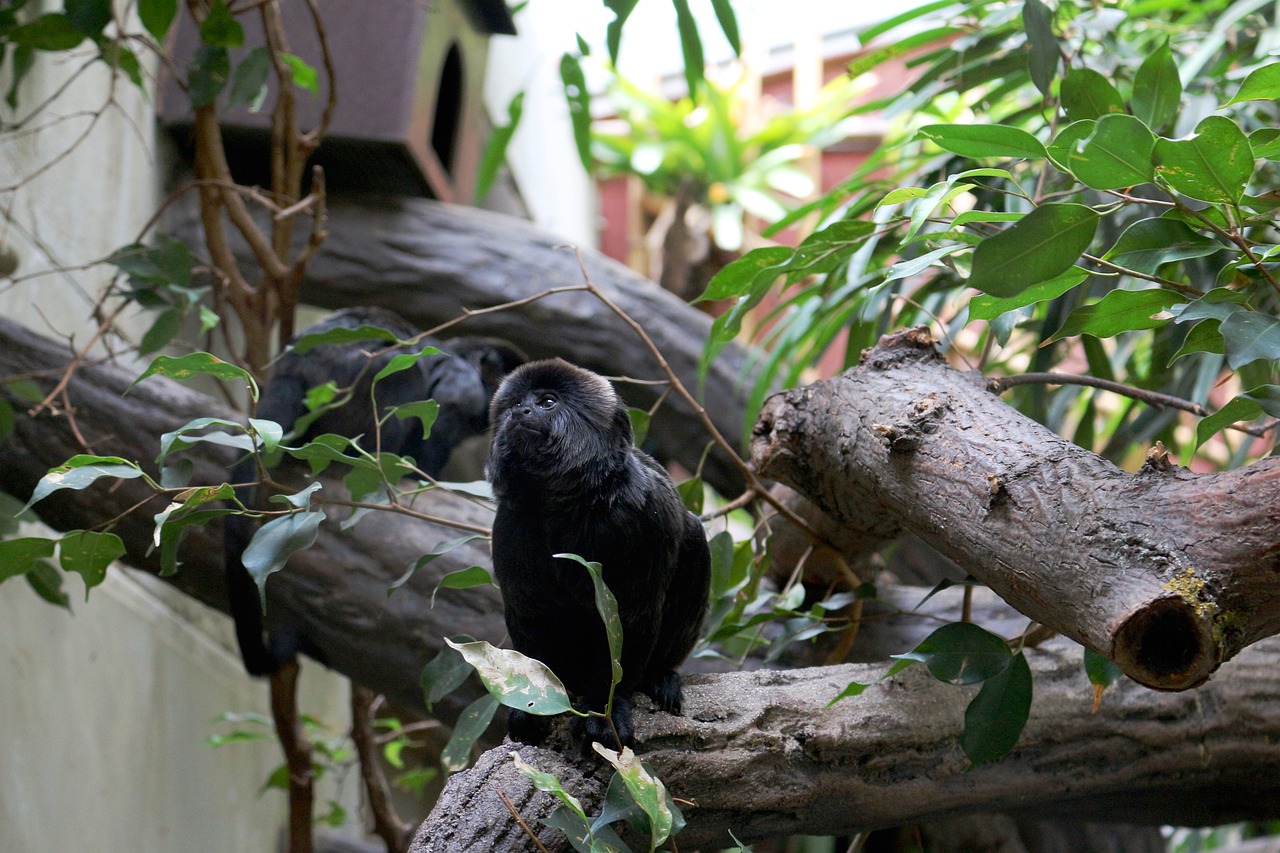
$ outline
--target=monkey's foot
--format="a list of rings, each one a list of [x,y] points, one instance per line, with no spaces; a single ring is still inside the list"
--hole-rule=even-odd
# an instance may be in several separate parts
[[[513,739],[533,746],[540,745],[545,741],[550,733],[552,722],[552,717],[535,715],[522,711],[513,709],[508,717],[507,726],[508,735]]]
[[[679,673],[672,671],[668,671],[657,679],[657,681],[641,688],[644,693],[654,700],[661,710],[674,715],[680,715],[682,710],[682,679]]]
[[[591,752],[590,743],[598,742],[611,749],[617,749],[634,744],[634,727],[632,719],[632,704],[629,698],[615,695],[612,714],[612,727],[609,719],[602,716],[592,716],[574,719],[574,733],[583,737],[584,752]],[[603,711],[603,704],[598,710]]]

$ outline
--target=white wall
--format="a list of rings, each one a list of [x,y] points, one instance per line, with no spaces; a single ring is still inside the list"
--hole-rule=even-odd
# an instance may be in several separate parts
[[[211,748],[204,740],[226,728],[213,723],[223,712],[268,712],[266,684],[243,675],[227,618],[196,603],[154,579],[115,567],[86,604],[79,577],[66,579],[75,615],[39,600],[21,577],[0,583],[0,852],[23,853],[84,849],[101,853],[264,852],[277,850],[285,813],[284,794],[258,791],[281,757],[274,741]],[[102,107],[110,91],[107,75],[96,72],[77,81],[51,111],[27,125],[38,130],[0,136],[0,187],[22,186],[0,194],[0,241],[19,254],[18,283],[0,282],[0,313],[45,334],[73,335],[81,343],[92,333],[92,303],[111,273],[105,266],[49,273],[55,268],[81,266],[133,241],[162,198],[162,180],[169,154],[152,129],[151,106],[125,79],[116,83],[118,107],[105,112],[87,140],[72,148],[89,119],[56,120]],[[337,733],[348,728],[346,683],[314,664],[304,667],[302,707]],[[21,87],[17,117],[0,105],[0,124],[11,122],[48,97],[80,62],[44,58]],[[352,816],[360,814],[356,775],[348,774],[341,800]],[[36,177],[24,181],[69,149],[70,154]],[[322,788],[319,803],[333,794]]]

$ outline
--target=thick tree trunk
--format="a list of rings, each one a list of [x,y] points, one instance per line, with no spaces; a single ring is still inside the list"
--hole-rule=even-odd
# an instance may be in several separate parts
[[[998,761],[971,769],[959,746],[965,707],[976,689],[943,685],[918,666],[831,708],[825,706],[850,680],[867,682],[883,674],[885,666],[857,665],[687,678],[685,716],[645,715],[638,724],[641,756],[674,796],[697,804],[683,809],[689,825],[679,839],[681,850],[730,846],[730,830],[743,842],[796,833],[840,835],[967,812],[998,811],[1028,818],[1072,817],[1092,822],[1175,823],[1183,825],[1275,816],[1280,804],[1280,682],[1275,677],[1280,641],[1273,637],[1238,655],[1227,677],[1181,693],[1153,692],[1125,679],[1107,691],[1095,715],[1079,647],[1063,639],[1028,652],[1036,692],[1028,724],[1012,753]],[[485,754],[474,768],[452,778],[415,841],[414,853],[510,853],[535,850],[497,795],[503,791],[552,852],[570,849],[561,835],[538,822],[555,807],[551,795],[535,792],[507,756],[514,747],[505,744]],[[557,775],[591,814],[598,813],[605,780],[584,772],[582,762],[548,750],[520,747],[525,762]]]
[[[532,297],[549,289],[583,285],[584,272],[611,300],[642,324],[674,371],[691,391],[702,387],[696,369],[712,319],[623,265],[585,248],[580,255],[558,238],[514,217],[422,199],[367,197],[329,199],[327,215],[328,238],[307,266],[301,301],[330,308],[373,304],[391,309],[426,329],[459,318],[463,313]],[[602,302],[585,291],[554,294],[514,309],[476,315],[449,330],[451,334],[493,335],[512,342],[534,358],[562,357],[606,375],[648,380],[666,379],[640,338]],[[746,391],[749,386],[742,349],[731,345],[710,366],[702,402],[719,429],[735,445],[745,431]],[[654,416],[650,432],[660,459],[678,461],[689,471],[696,469],[709,440],[684,400],[671,394]],[[741,476],[731,461],[715,453],[703,468],[707,481],[728,495],[741,487]],[[666,392],[666,386],[619,383],[619,391],[634,406],[649,408]],[[194,246],[203,245],[199,221],[189,208],[169,224],[178,237]]]
[[[1219,665],[1249,643],[1280,631],[1280,459],[1271,458],[1236,471],[1195,475],[1154,452],[1138,474],[1130,474],[1022,416],[986,390],[983,376],[950,368],[922,329],[886,337],[858,366],[839,377],[770,398],[756,428],[751,453],[759,471],[796,489],[837,522],[858,530],[873,522],[869,536],[884,537],[883,517],[893,518],[984,582],[1021,612],[1115,660],[1134,680],[1159,689],[1183,689],[1202,683]]]

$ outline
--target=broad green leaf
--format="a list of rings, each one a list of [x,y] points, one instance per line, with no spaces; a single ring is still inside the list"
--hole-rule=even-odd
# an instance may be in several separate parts
[[[1121,668],[1113,661],[1085,647],[1084,652],[1084,665],[1087,677],[1091,684],[1105,688],[1114,684],[1123,674]]]
[[[1225,354],[1225,342],[1218,328],[1220,322],[1213,320],[1205,320],[1194,325],[1187,334],[1181,347],[1169,360],[1169,364],[1185,356],[1201,352],[1219,354]]]
[[[1061,85],[1061,102],[1068,119],[1073,122],[1090,119],[1096,119],[1109,114],[1123,114],[1125,110],[1124,99],[1106,76],[1092,69],[1072,67],[1066,74]]]
[[[168,235],[161,234],[151,246],[135,243],[121,248],[112,253],[107,260],[136,282],[142,282],[160,285],[176,285],[182,288],[190,286],[196,261],[184,243]]]
[[[731,0],[711,0],[717,20],[726,39],[736,56],[741,56],[741,45],[738,24]]]
[[[1171,311],[1175,316],[1176,323],[1195,322],[1206,319],[1223,320],[1240,310],[1247,310],[1248,296],[1244,293],[1221,286],[1210,291],[1203,296],[1184,305],[1172,307]]]
[[[42,560],[53,556],[55,548],[56,540],[39,537],[22,537],[0,541],[0,581],[26,573]]]
[[[473,566],[448,573],[441,578],[432,593],[431,606],[434,607],[436,593],[441,589],[467,589],[488,584],[493,585],[493,580],[488,570],[480,566]]]
[[[1248,138],[1234,121],[1223,116],[1209,116],[1199,123],[1192,138],[1184,140],[1159,139],[1155,145],[1156,173],[1178,192],[1191,198],[1213,203],[1238,203],[1254,168],[1254,159]]]
[[[1028,67],[1032,81],[1042,94],[1048,95],[1060,56],[1060,49],[1052,28],[1053,14],[1040,0],[1024,0],[1023,11],[1023,24],[1029,48]]]
[[[1098,119],[1092,134],[1069,155],[1068,162],[1071,171],[1081,182],[1094,189],[1118,189],[1148,182],[1155,176],[1152,155],[1156,142],[1155,136],[1140,120],[1128,115],[1107,115]]]
[[[238,422],[220,418],[208,417],[192,420],[176,430],[162,434],[157,462],[161,462],[171,453],[187,449],[199,442],[211,443],[247,451],[253,450],[255,445],[253,439],[243,433],[244,427]],[[189,434],[205,429],[211,426],[222,426],[235,431],[235,434],[220,432],[194,436]],[[272,422],[258,421],[264,424]]]
[[[64,9],[67,17],[71,24],[86,35],[92,37],[97,37],[112,20],[111,0],[64,0]]]
[[[742,296],[760,288],[770,286],[784,271],[794,254],[794,250],[784,246],[769,246],[752,250],[724,267],[712,278],[703,294],[696,301],[715,301]]]
[[[560,75],[569,110],[574,139],[582,165],[589,173],[593,171],[594,160],[591,151],[591,97],[579,59],[571,54],[564,53],[560,62]],[[616,52],[611,46],[611,56]],[[633,6],[635,0],[630,0]]]
[[[607,26],[606,33],[607,47],[611,63],[617,65],[622,29],[625,22],[637,4],[639,0],[603,0],[603,4],[614,14],[614,18]]]
[[[247,107],[251,110],[255,110],[267,92],[267,80],[272,68],[270,55],[265,47],[257,47],[250,51],[240,63],[235,66],[232,76],[231,87],[227,101],[227,108]]]
[[[486,688],[501,704],[537,715],[553,715],[573,710],[566,691],[557,676],[543,663],[513,650],[499,649],[484,641],[457,643],[446,638],[445,643],[460,653],[469,664],[475,668]]]
[[[1168,322],[1168,316],[1158,316],[1175,304],[1185,301],[1184,297],[1173,291],[1157,288],[1136,291],[1116,290],[1110,292],[1099,302],[1079,307],[1072,311],[1061,327],[1045,343],[1085,334],[1100,338],[1112,337],[1123,332],[1156,328]]]
[[[66,532],[59,543],[59,560],[64,571],[80,574],[85,584],[85,597],[87,602],[90,590],[104,581],[109,564],[125,554],[126,550],[120,538],[115,533],[83,531]]]
[[[70,612],[71,608],[69,596],[62,589],[64,575],[47,562],[42,560],[37,562],[23,575],[36,594],[49,603],[62,607]]]
[[[184,313],[177,308],[171,308],[160,313],[152,325],[143,336],[139,344],[138,352],[140,356],[150,355],[169,343],[177,336],[181,329]]]
[[[1219,330],[1223,337],[1225,352],[1229,366],[1233,369],[1238,369],[1254,361],[1261,359],[1272,361],[1280,359],[1280,320],[1273,316],[1256,311],[1241,310],[1232,313],[1220,322]]]
[[[1241,102],[1257,100],[1271,100],[1280,99],[1280,62],[1272,62],[1252,70],[1242,83],[1233,97],[1224,104],[1223,108]]]
[[[357,343],[373,343],[381,341],[391,344],[402,344],[407,343],[388,330],[376,325],[362,325],[356,328],[337,327],[302,335],[290,344],[289,348],[296,354],[303,355],[322,345],[333,345],[338,346]]]
[[[685,77],[690,97],[693,97],[703,83],[705,70],[705,62],[702,45],[695,19],[690,9],[688,0],[671,0],[676,13],[677,27],[683,60]]]
[[[975,766],[1001,758],[1013,748],[1024,728],[1030,712],[1033,688],[1031,671],[1024,655],[1018,652],[1009,662],[1005,669],[985,682],[966,710],[964,732],[960,741],[966,755]]]
[[[200,38],[203,44],[221,48],[238,48],[244,43],[244,28],[230,13],[224,0],[215,0],[199,27]]]
[[[452,733],[440,756],[441,766],[449,773],[459,772],[469,766],[472,748],[488,727],[499,706],[498,700],[487,694],[478,698],[462,711],[454,725]]]
[[[1212,238],[1194,231],[1183,222],[1161,217],[1155,217],[1137,221],[1128,227],[1113,247],[1104,257],[1121,267],[1153,276],[1161,265],[1169,262],[1209,256],[1220,250],[1223,246]]]
[[[507,123],[493,128],[481,156],[477,170],[474,194],[477,203],[484,200],[487,196],[505,160],[508,148],[522,118],[525,91],[519,91],[509,103],[507,110],[508,118]]]
[[[642,447],[648,434],[651,417],[650,413],[646,410],[633,407],[628,407],[628,417],[632,428],[633,446]]]
[[[601,848],[595,843],[587,819],[565,806],[560,805],[552,813],[541,821],[544,825],[561,831],[572,849],[578,853],[605,853],[609,848]],[[629,848],[619,848],[618,853],[629,852]]]
[[[807,276],[828,273],[856,251],[876,230],[874,223],[860,220],[846,220],[833,223],[813,233],[798,245],[785,265],[789,282],[796,282]],[[761,279],[756,279],[754,283],[759,283]],[[772,283],[771,278],[764,283]]]
[[[829,708],[842,699],[859,696],[867,689],[888,679],[904,670],[914,663],[916,659],[900,659],[895,662],[885,673],[878,678],[869,683],[850,682],[843,690],[827,703],[825,707]]]
[[[454,649],[446,644],[424,668],[419,679],[426,707],[430,713],[435,703],[462,685],[473,670],[470,664]],[[474,638],[467,635],[456,635],[450,638],[459,643],[474,642]]]
[[[245,370],[205,352],[196,352],[181,357],[161,356],[156,357],[144,372],[130,384],[129,389],[153,375],[162,375],[180,381],[185,381],[204,374],[225,381],[238,381],[246,383],[254,400],[258,399],[258,387],[252,376]]]
[[[138,0],[138,15],[145,28],[159,43],[164,44],[169,29],[176,15],[177,9],[177,0]]]
[[[647,816],[650,829],[650,841],[649,848],[651,852],[668,839],[675,828],[677,811],[662,781],[651,774],[629,747],[624,747],[619,753],[598,743],[593,743],[594,750],[613,766],[622,779],[631,798]]]
[[[702,515],[705,499],[705,493],[704,484],[701,478],[692,478],[678,484],[677,491],[686,509],[697,515]]]
[[[1246,392],[1246,396],[1259,402],[1264,412],[1273,417],[1280,418],[1280,386],[1272,384],[1266,384],[1253,387]]]
[[[1263,414],[1261,403],[1242,395],[1234,398],[1216,412],[1204,418],[1197,424],[1195,445],[1197,449],[1213,435],[1235,423],[1252,421]]]
[[[319,83],[317,70],[303,59],[296,55],[282,52],[280,59],[289,69],[292,83],[299,88],[314,95],[318,94]]]
[[[930,251],[914,258],[896,263],[890,266],[883,281],[888,282],[910,277],[918,274],[933,266],[943,266],[939,261],[945,257],[968,248],[962,244],[953,244]]]
[[[475,540],[487,538],[478,534],[468,534],[463,536],[439,542],[431,551],[419,557],[402,576],[391,584],[388,589],[388,596],[409,581],[415,572],[437,558]],[[432,597],[432,606],[434,606],[434,591]]]
[[[39,17],[29,23],[15,28],[7,34],[9,40],[19,46],[36,50],[53,51],[63,51],[72,49],[81,43],[86,37],[85,33],[74,25],[66,14],[59,13],[49,13]]]
[[[103,457],[88,455],[76,455],[62,465],[50,470],[37,484],[23,510],[25,511],[50,494],[63,489],[82,490],[101,478],[130,479],[145,476],[137,465],[119,457]]]
[[[557,558],[573,560],[583,566],[589,573],[593,586],[596,608],[605,629],[611,662],[612,682],[611,689],[621,681],[623,674],[621,664],[623,641],[623,629],[616,599],[612,592],[604,582],[600,563],[589,561],[575,554],[562,553],[553,555]]]
[[[318,535],[318,527],[325,517],[324,512],[311,510],[295,512],[273,519],[260,527],[254,534],[243,555],[243,564],[257,585],[265,608],[265,583],[270,575],[282,569],[290,556],[311,546]]]
[[[1255,157],[1274,160],[1280,159],[1280,129],[1274,128],[1259,128],[1248,135],[1251,148]]]
[[[993,678],[1006,668],[1013,654],[1003,639],[972,623],[957,622],[945,625],[933,632],[911,652],[891,656],[898,660],[923,662],[937,680],[953,684],[969,684]]]
[[[531,781],[536,789],[553,795],[562,803],[585,821],[586,817],[585,812],[579,800],[571,794],[565,791],[559,779],[553,774],[539,770],[523,760],[517,752],[511,751],[510,755],[514,764],[519,772]]]
[[[1064,171],[1070,171],[1069,164],[1072,156],[1082,142],[1093,134],[1096,127],[1096,121],[1092,119],[1085,119],[1074,122],[1061,130],[1046,149],[1048,156],[1057,167]]]
[[[1170,126],[1176,117],[1182,94],[1182,85],[1178,69],[1167,39],[1163,45],[1145,59],[1136,73],[1133,91],[1133,114],[1148,127],[1157,130]]]
[[[1085,281],[1089,275],[1085,270],[1073,266],[1064,273],[1053,278],[1027,288],[1016,296],[1005,298],[998,298],[984,293],[972,298],[969,304],[970,319],[990,321],[1014,310],[1058,297]]]
[[[202,44],[198,50],[195,59],[188,70],[188,92],[194,110],[212,106],[226,84],[231,73],[230,57],[226,48]]]
[[[1072,267],[1091,242],[1097,226],[1098,214],[1089,207],[1077,204],[1043,204],[1005,231],[983,241],[974,252],[968,285],[991,295],[1004,298],[1015,296],[1030,287],[1060,275]]]
[[[1046,156],[1045,148],[1034,136],[1019,128],[997,125],[936,124],[923,127],[918,131],[917,138],[928,139],[944,149],[963,156],[977,158],[989,157],[1034,159]]]

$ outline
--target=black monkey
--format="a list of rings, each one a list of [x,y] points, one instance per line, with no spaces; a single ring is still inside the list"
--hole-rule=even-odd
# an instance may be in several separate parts
[[[376,437],[369,395],[374,376],[395,356],[433,345],[444,352],[419,359],[413,367],[390,375],[377,383],[377,411],[430,398],[440,406],[429,436],[424,439],[420,421],[390,417],[381,425],[381,450],[413,458],[423,472],[437,478],[457,444],[488,429],[488,404],[503,377],[526,359],[518,350],[503,342],[479,338],[461,338],[445,342],[425,340],[412,347],[391,347],[387,341],[371,340],[318,346],[302,356],[288,349],[279,358],[258,403],[257,417],[277,422],[288,432],[306,411],[305,398],[310,388],[332,381],[341,389],[351,389],[350,401],[317,417],[297,439],[304,442],[327,432],[355,438],[364,449],[373,451]],[[278,624],[265,631],[259,587],[243,566],[242,558],[256,527],[249,518],[230,514],[224,525],[224,557],[230,607],[245,668],[252,675],[270,675],[300,650],[317,657],[297,626]],[[405,340],[420,332],[400,316],[386,309],[362,307],[339,310],[300,333],[299,337],[338,328],[380,327]],[[253,456],[244,458],[232,471],[232,482],[246,483],[257,479]],[[252,489],[240,489],[237,496],[248,507],[256,500]]]
[[[633,740],[631,696],[638,691],[650,696],[666,712],[679,714],[682,706],[682,683],[676,670],[694,646],[706,606],[710,580],[710,552],[700,520],[686,510],[668,474],[654,459],[633,447],[628,411],[607,379],[561,360],[528,363],[509,374],[492,400],[491,419],[494,432],[487,472],[498,503],[492,538],[495,573],[503,594],[506,623],[515,649],[548,665],[589,711],[604,711],[612,674],[607,643],[588,572],[578,562],[552,556],[567,552],[601,564],[604,580],[616,598],[623,628],[622,677],[614,698],[613,724],[625,746]],[[507,727],[514,739],[538,744],[549,733],[549,720],[513,709]],[[607,720],[591,716],[584,724],[588,740],[614,743]]]

